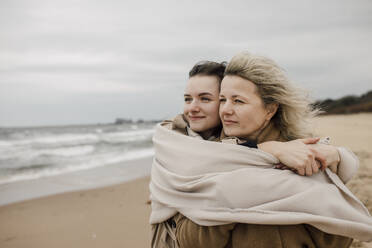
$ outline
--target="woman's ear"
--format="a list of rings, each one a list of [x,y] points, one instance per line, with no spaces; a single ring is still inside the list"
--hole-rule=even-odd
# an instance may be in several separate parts
[[[266,107],[267,112],[266,119],[267,120],[269,120],[274,116],[278,109],[279,105],[278,103],[269,103],[271,104],[267,104]]]

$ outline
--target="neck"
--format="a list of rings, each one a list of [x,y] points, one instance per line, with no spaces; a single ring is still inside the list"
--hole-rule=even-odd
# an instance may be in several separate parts
[[[219,134],[220,126],[219,126],[212,128],[202,132],[199,132],[199,133],[203,138],[204,139],[208,140],[211,136],[217,136]]]
[[[280,131],[276,128],[275,124],[271,121],[267,122],[266,122],[253,134],[242,138],[250,140],[255,141],[258,143],[256,144],[262,143],[268,141],[284,141],[281,136],[280,133]]]
[[[257,137],[257,143],[262,143],[268,141],[284,141],[282,137],[280,132],[272,121],[270,121],[267,126],[263,129],[262,129],[260,133]]]
[[[266,132],[271,131],[272,127],[273,126],[271,121],[269,120],[267,120],[263,122],[261,126],[257,128],[257,130],[250,134],[246,136],[240,138],[242,138],[248,140],[257,141],[258,143],[258,139],[262,139],[262,134],[265,130]]]

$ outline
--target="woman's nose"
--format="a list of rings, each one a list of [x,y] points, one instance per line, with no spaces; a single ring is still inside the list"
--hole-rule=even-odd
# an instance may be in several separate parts
[[[220,114],[221,116],[225,115],[229,115],[233,114],[232,104],[228,101],[227,101],[223,104],[221,104],[220,109]]]
[[[196,112],[200,111],[200,107],[197,101],[195,100],[193,100],[190,105],[190,111],[192,112]]]

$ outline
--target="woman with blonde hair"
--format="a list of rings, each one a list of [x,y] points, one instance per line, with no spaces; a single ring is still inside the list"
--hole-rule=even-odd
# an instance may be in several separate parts
[[[289,141],[310,135],[309,122],[314,114],[305,98],[289,84],[281,70],[270,60],[244,53],[234,57],[228,65],[221,87],[220,98],[220,114],[225,135],[233,137],[223,139],[224,144],[187,139],[166,131],[159,126],[154,137],[156,154],[152,171],[152,178],[150,186],[153,202],[152,223],[159,223],[179,212],[187,217],[177,228],[176,237],[180,247],[203,247],[220,242],[219,247],[295,247],[303,245],[310,247],[348,247],[352,241],[345,236],[367,239],[372,232],[372,223],[365,208],[344,186],[340,179],[350,180],[350,167],[341,164],[337,167],[339,178],[329,170],[307,178],[296,175],[290,171],[274,170],[277,159],[262,151],[230,145],[248,141],[258,143],[269,141]],[[310,174],[311,167],[306,168],[299,174]],[[327,200],[319,199],[319,195],[327,195]],[[216,227],[213,234],[209,233],[210,227]],[[349,164],[346,160],[342,159],[343,164]],[[346,210],[340,213],[339,209]]]

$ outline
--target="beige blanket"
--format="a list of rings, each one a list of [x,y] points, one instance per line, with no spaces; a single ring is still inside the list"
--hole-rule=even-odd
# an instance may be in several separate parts
[[[337,175],[328,170],[309,177],[300,176],[288,170],[280,170],[272,168],[279,161],[270,154],[257,149],[251,149],[241,146],[200,140],[180,134],[158,125],[153,139],[155,150],[155,155],[152,167],[150,187],[152,206],[152,212],[150,218],[150,224],[161,223],[179,212],[198,224],[208,226],[225,224],[234,222],[245,223],[282,225],[306,223],[312,225],[325,232],[354,238],[364,241],[372,241],[372,219],[367,210],[359,200],[350,192]]]

